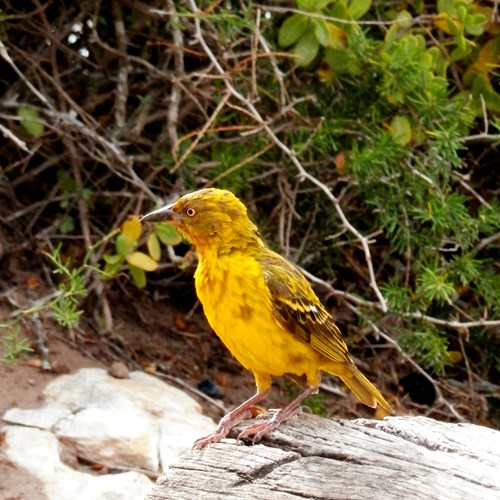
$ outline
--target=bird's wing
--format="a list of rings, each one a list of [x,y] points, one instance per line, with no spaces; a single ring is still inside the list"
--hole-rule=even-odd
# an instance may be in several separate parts
[[[288,331],[310,345],[330,360],[345,365],[351,365],[352,361],[340,331],[313,291],[308,281],[298,269],[279,255],[270,251],[263,256],[261,263],[265,282],[270,292],[273,314],[277,321]]]

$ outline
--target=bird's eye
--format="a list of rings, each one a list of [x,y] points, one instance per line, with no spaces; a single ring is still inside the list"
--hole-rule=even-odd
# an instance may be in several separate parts
[[[187,215],[191,217],[195,215],[196,212],[194,208],[187,208],[186,213]]]

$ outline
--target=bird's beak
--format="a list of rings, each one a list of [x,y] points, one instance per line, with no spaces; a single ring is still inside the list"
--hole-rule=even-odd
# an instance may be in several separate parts
[[[181,220],[180,216],[172,210],[173,205],[172,204],[158,209],[143,216],[140,220],[142,222],[167,222],[171,223],[175,225],[180,224]]]

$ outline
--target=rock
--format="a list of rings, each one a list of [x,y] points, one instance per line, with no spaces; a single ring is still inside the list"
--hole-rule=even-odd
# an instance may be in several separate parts
[[[106,465],[110,467],[124,469],[144,469],[155,472],[159,470],[159,463],[158,444],[160,439],[159,426],[146,412],[132,404],[128,406],[121,402],[114,410],[110,408],[88,407],[60,420],[53,428],[55,435],[64,442],[76,448],[78,456],[86,460]]]
[[[160,470],[160,464],[164,468],[183,452],[190,448],[196,438],[212,431],[215,426],[212,420],[202,415],[198,403],[181,391],[147,374],[140,372],[130,372],[130,379],[114,379],[100,369],[84,369],[74,374],[60,377],[51,383],[45,390],[45,398],[51,404],[68,408],[72,413],[59,421],[53,428],[57,436],[76,447],[80,456],[90,461],[102,463],[111,467],[140,468],[155,472]]]
[[[113,362],[110,367],[108,371],[109,375],[110,375],[115,378],[122,379],[129,378],[129,371],[125,363],[121,362]]]
[[[70,410],[63,406],[52,405],[36,409],[26,409],[12,408],[6,411],[3,417],[4,422],[47,430],[51,430],[61,419],[72,415]]]
[[[119,470],[140,469],[157,473],[171,464],[184,452],[190,449],[195,439],[211,432],[215,427],[214,422],[201,414],[198,403],[181,391],[145,373],[132,371],[127,379],[115,379],[101,369],[83,369],[73,374],[61,376],[51,382],[44,391],[46,404],[43,408],[24,410],[16,408],[8,410],[2,419],[7,422],[5,456],[7,460],[27,470],[44,482],[49,499],[78,498],[89,500],[103,498],[124,482],[130,495],[112,497],[113,499],[130,498],[144,498],[143,488],[146,482],[150,491],[152,484],[145,475],[130,472],[105,476],[95,476],[76,471],[61,462],[58,451],[58,443],[63,443],[75,451],[79,458]],[[60,481],[68,483],[59,487]]]
[[[120,474],[97,476],[76,471],[68,467],[61,462],[59,456],[59,443],[54,434],[49,431],[11,425],[6,425],[3,448],[6,455],[12,463],[27,470],[42,482],[45,497],[52,500],[68,499],[77,500],[131,500],[142,499],[151,489],[152,483],[145,475],[135,472],[127,472]]]

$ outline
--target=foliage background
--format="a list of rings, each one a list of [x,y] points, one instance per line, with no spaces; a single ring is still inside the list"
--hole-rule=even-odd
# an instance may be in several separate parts
[[[416,402],[433,405],[450,419],[495,420],[499,405],[500,355],[500,288],[499,259],[500,224],[498,158],[500,101],[498,71],[500,48],[498,2],[458,0],[392,3],[362,0],[279,1],[266,6],[251,2],[156,1],[144,3],[124,0],[109,2],[15,2],[0,14],[1,166],[0,201],[2,278],[9,283],[9,262],[21,258],[50,263],[61,278],[44,277],[53,291],[3,323],[2,339],[11,358],[29,348],[17,328],[33,314],[52,315],[71,330],[81,321],[93,321],[103,331],[113,330],[113,308],[108,299],[110,288],[138,285],[150,294],[154,288],[183,286],[191,257],[176,235],[163,226],[147,234],[136,216],[191,190],[209,185],[230,189],[245,201],[269,245],[303,267],[347,335],[354,351],[370,363],[385,349],[394,351],[388,382],[394,393],[409,391]]]

